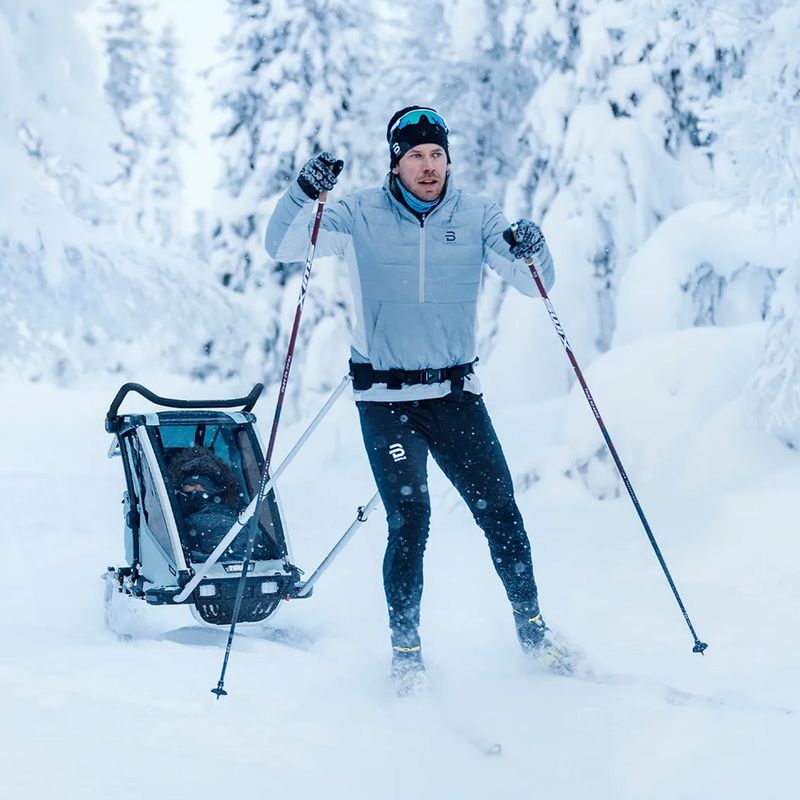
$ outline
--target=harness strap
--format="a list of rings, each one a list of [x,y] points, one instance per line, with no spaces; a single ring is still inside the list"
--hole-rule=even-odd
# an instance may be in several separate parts
[[[451,381],[453,393],[458,396],[463,392],[464,378],[468,375],[474,373],[474,364],[478,361],[477,357],[475,361],[443,368],[425,368],[418,370],[405,370],[397,368],[386,370],[375,370],[370,363],[354,363],[351,359],[349,365],[354,389],[358,391],[367,390],[377,383],[385,383],[389,389],[399,389],[404,385],[427,385]]]

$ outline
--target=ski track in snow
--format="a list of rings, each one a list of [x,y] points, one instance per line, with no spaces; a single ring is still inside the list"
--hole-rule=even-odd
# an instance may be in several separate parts
[[[117,384],[102,383],[78,392],[21,384],[6,393],[6,410],[24,409],[23,423],[6,430],[0,460],[4,513],[0,526],[0,569],[5,601],[0,608],[0,692],[0,794],[10,798],[208,797],[243,790],[260,795],[291,791],[297,798],[562,798],[595,800],[790,797],[797,782],[798,704],[794,618],[778,606],[757,631],[739,624],[734,610],[758,604],[757,586],[742,588],[711,561],[692,568],[692,537],[682,534],[669,543],[667,557],[701,636],[711,643],[706,657],[691,654],[691,641],[625,501],[599,504],[570,481],[544,480],[520,498],[532,539],[546,617],[585,649],[595,677],[558,678],[532,669],[517,650],[508,610],[479,533],[439,476],[431,475],[434,512],[423,605],[423,640],[430,678],[429,694],[403,701],[393,697],[387,677],[389,652],[380,571],[385,524],[379,508],[320,583],[311,599],[286,604],[272,621],[271,634],[248,628],[236,638],[226,681],[229,696],[217,701],[210,691],[216,684],[228,632],[197,626],[185,608],[144,609],[143,636],[125,641],[103,628],[101,572],[122,559],[121,472],[119,461],[105,459],[109,439],[102,429],[103,415]],[[287,475],[281,494],[298,565],[311,571],[373,491],[351,402],[343,401]],[[521,415],[499,409],[494,416],[512,462],[525,463],[511,427]],[[279,435],[279,451],[286,452],[300,426],[287,424]],[[263,430],[271,408],[264,401],[257,410]],[[781,585],[791,610],[797,589]],[[655,519],[670,501],[655,496]]]

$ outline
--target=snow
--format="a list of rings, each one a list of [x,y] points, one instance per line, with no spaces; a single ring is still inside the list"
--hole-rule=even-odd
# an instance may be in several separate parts
[[[692,325],[705,313],[712,313],[703,323],[733,324],[754,321],[765,317],[774,282],[769,273],[795,261],[799,235],[796,226],[778,225],[751,212],[735,211],[727,204],[717,202],[694,203],[669,216],[634,255],[620,284],[617,303],[618,316],[615,343],[620,344],[645,335],[652,335]],[[718,286],[705,298],[693,282],[693,275],[704,271],[706,280],[713,276]],[[750,281],[760,278],[763,285],[759,288]]]
[[[102,88],[104,48],[97,43],[106,0],[29,4],[0,0],[0,353],[2,433],[0,449],[0,693],[0,793],[3,797],[100,799],[280,792],[299,798],[569,798],[575,800],[791,798],[799,785],[800,555],[796,531],[800,474],[800,271],[797,217],[797,8],[788,0],[711,9],[692,0],[505,3],[494,0],[378,4],[373,17],[342,3],[269,5],[276,54],[259,72],[282,78],[278,86],[260,84],[249,59],[263,38],[264,20],[239,24],[212,0],[142,4],[152,33],[177,20],[193,120],[184,142],[184,223],[199,209],[209,228],[247,223],[227,249],[185,228],[166,246],[146,241],[140,224],[149,207],[112,180],[122,165],[110,146],[121,134]],[[101,573],[123,560],[121,464],[106,457],[105,411],[121,383],[134,379],[167,396],[241,396],[258,380],[274,379],[256,409],[266,435],[299,287],[298,270],[268,262],[260,247],[264,224],[291,170],[318,146],[334,147],[349,163],[340,191],[374,182],[386,171],[383,126],[394,109],[419,100],[420,89],[452,121],[454,169],[460,185],[498,199],[509,216],[541,221],[558,269],[552,300],[698,635],[711,646],[703,657],[691,653],[693,640],[541,301],[519,296],[488,275],[480,315],[480,376],[532,540],[544,614],[549,624],[583,652],[599,680],[564,679],[537,671],[519,652],[508,607],[479,531],[446,479],[431,467],[432,531],[427,557],[422,634],[431,692],[407,701],[392,696],[388,680],[389,643],[381,572],[386,523],[379,508],[306,600],[286,604],[265,630],[239,628],[221,701],[213,698],[228,631],[199,626],[185,608],[139,608],[138,637],[120,640],[103,625]],[[351,400],[343,398],[279,483],[296,563],[310,574],[375,491]],[[277,447],[279,461],[342,377],[348,354],[346,275],[340,262],[315,263]],[[257,165],[207,138],[220,121],[208,100],[251,87],[266,121]],[[231,159],[224,180],[245,179],[248,187],[235,198],[215,189],[224,153]],[[240,18],[267,12],[269,3],[240,2]],[[236,276],[237,260],[253,250],[253,271]],[[300,68],[314,100],[297,104]],[[239,293],[219,285],[227,271]]]
[[[184,609],[147,608],[150,637],[123,642],[103,628],[100,573],[122,559],[121,468],[109,459],[102,419],[118,382],[87,379],[79,390],[11,382],[2,397],[6,419],[23,411],[26,424],[7,427],[0,459],[5,508],[0,529],[0,576],[8,602],[0,607],[4,649],[0,667],[3,702],[0,773],[9,796],[136,797],[146,788],[178,796],[209,796],[243,779],[254,787],[295,787],[300,797],[420,798],[547,795],[593,798],[787,797],[797,780],[798,644],[790,633],[800,610],[796,538],[787,521],[796,514],[797,456],[747,425],[743,408],[731,401],[752,366],[734,354],[755,350],[762,326],[737,331],[698,329],[648,352],[665,369],[642,375],[638,406],[612,387],[630,386],[629,372],[642,366],[646,347],[630,347],[597,362],[589,377],[699,634],[711,644],[705,657],[691,654],[691,639],[627,497],[597,501],[570,465],[595,446],[573,397],[533,404],[488,401],[519,487],[521,507],[531,534],[544,609],[549,623],[581,647],[597,671],[636,676],[599,684],[538,674],[519,655],[508,610],[478,531],[441,475],[432,476],[433,532],[427,556],[422,634],[432,682],[430,696],[401,701],[391,695],[387,682],[388,641],[380,574],[384,529],[380,511],[363,527],[308,600],[285,605],[271,625],[294,632],[302,648],[266,640],[251,629],[236,639],[226,683],[230,696],[218,702],[210,693],[219,673],[227,632],[200,628]],[[284,478],[282,499],[298,565],[312,570],[374,491],[351,402],[342,399]],[[180,396],[197,392],[190,383],[154,373],[146,382],[159,392]],[[690,350],[721,366],[712,378],[702,360],[689,371],[676,368]],[[305,420],[281,430],[278,455],[287,452]],[[263,431],[271,421],[271,397],[257,406]],[[203,392],[242,394],[248,387],[219,385]],[[501,756],[485,757],[480,747],[502,743]],[[543,461],[535,480],[524,480],[539,458]]]

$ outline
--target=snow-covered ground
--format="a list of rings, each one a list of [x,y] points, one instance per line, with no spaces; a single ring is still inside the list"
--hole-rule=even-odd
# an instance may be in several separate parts
[[[260,796],[361,799],[786,800],[799,794],[800,498],[800,272],[798,232],[798,11],[796,2],[705,4],[691,0],[567,3],[438,2],[373,4],[378,14],[354,13],[352,3],[232,3],[192,2],[146,3],[76,0],[33,4],[0,0],[0,412],[0,800]],[[432,688],[427,696],[400,701],[388,685],[389,645],[381,578],[385,523],[376,511],[307,601],[291,602],[272,620],[273,636],[249,629],[237,636],[222,701],[213,698],[228,632],[198,626],[185,608],[150,608],[139,638],[122,641],[103,627],[101,573],[123,560],[120,463],[108,458],[103,416],[120,383],[131,378],[172,396],[242,395],[244,379],[276,378],[300,279],[263,259],[263,226],[288,174],[318,147],[332,147],[349,162],[338,191],[372,180],[385,169],[384,126],[394,108],[433,101],[451,121],[455,175],[498,200],[511,217],[530,216],[542,224],[557,265],[554,299],[597,401],[708,654],[693,655],[691,638],[542,307],[487,280],[481,311],[481,373],[488,403],[507,453],[531,538],[545,618],[583,651],[599,681],[564,679],[537,672],[518,652],[511,617],[481,535],[451,488],[432,470],[433,529],[427,557],[422,634]],[[374,491],[351,402],[343,399],[280,485],[297,564],[310,572]],[[347,357],[345,271],[318,265],[311,286],[276,457],[287,451]],[[154,99],[168,95],[147,40],[170,16],[177,22],[185,56],[174,63],[196,99],[187,131],[176,90],[155,115]],[[172,119],[188,174],[166,192],[155,140]],[[230,136],[207,141],[216,122],[207,101],[240,94],[252,100],[230,108]],[[181,231],[166,248],[153,222],[171,219]],[[124,180],[125,149],[147,149]],[[275,398],[263,398],[256,410],[267,428]],[[276,32],[274,52],[263,59],[264,30]]]
[[[272,627],[291,632],[295,647],[246,632],[235,641],[222,702],[209,693],[218,678],[227,632],[201,628],[184,609],[151,609],[151,636],[124,642],[103,628],[101,572],[122,559],[121,464],[105,457],[110,439],[101,422],[118,383],[98,377],[73,390],[6,380],[1,407],[6,422],[0,455],[3,515],[0,521],[0,693],[0,786],[6,798],[121,798],[288,794],[300,798],[563,798],[591,800],[789,798],[798,787],[800,570],[796,529],[800,459],[748,425],[746,406],[736,396],[764,328],[751,325],[735,333],[703,328],[680,332],[667,344],[620,348],[595,363],[587,376],[700,635],[711,647],[699,657],[627,496],[595,499],[617,489],[604,460],[591,458],[599,438],[581,395],[525,407],[487,398],[521,492],[546,619],[580,647],[604,682],[559,678],[534,671],[518,652],[509,611],[477,527],[439,474],[432,475],[433,529],[427,559],[422,636],[431,679],[429,695],[404,701],[392,696],[387,678],[389,651],[380,570],[385,531],[381,511],[374,514],[308,600],[288,604],[273,618]],[[374,491],[350,400],[342,400],[281,485],[296,563],[311,570]],[[152,384],[165,394],[209,395],[172,377]],[[656,358],[663,380],[647,374],[635,397],[628,376]],[[281,430],[277,454],[286,452],[300,429],[299,422]],[[269,397],[256,407],[264,430],[272,417]],[[715,370],[690,354],[703,352],[722,372]],[[485,756],[482,749],[500,743],[502,755]],[[240,395],[247,386],[218,389]]]

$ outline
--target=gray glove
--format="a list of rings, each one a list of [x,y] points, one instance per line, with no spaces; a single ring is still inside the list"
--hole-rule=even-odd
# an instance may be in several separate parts
[[[343,168],[344,162],[336,159],[331,152],[323,152],[306,162],[299,174],[297,181],[304,193],[312,200],[317,200],[322,192],[331,190],[335,186],[339,174]]]
[[[502,233],[504,238],[509,245],[512,255],[517,259],[535,258],[545,246],[545,239],[538,225],[530,220],[520,219]]]

